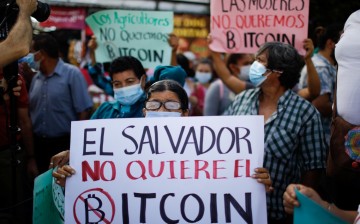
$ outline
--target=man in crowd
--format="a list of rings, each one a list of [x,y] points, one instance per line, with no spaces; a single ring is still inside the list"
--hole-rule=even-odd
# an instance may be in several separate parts
[[[59,58],[59,49],[57,41],[50,34],[40,34],[34,38],[31,49],[33,56],[34,63],[30,63],[34,69],[39,71],[34,77],[31,84],[29,93],[30,97],[30,113],[33,126],[35,147],[35,156],[40,173],[48,169],[50,158],[54,155],[70,146],[70,133],[71,121],[88,119],[88,111],[92,106],[92,102],[87,90],[87,85],[83,76],[78,68],[65,62]]]

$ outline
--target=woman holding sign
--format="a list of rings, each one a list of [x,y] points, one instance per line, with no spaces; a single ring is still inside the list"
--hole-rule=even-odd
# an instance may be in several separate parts
[[[164,80],[153,83],[149,88],[146,95],[145,105],[143,111],[145,117],[173,117],[188,116],[189,112],[189,107],[188,109],[189,102],[186,91],[183,89],[179,83],[173,80]],[[75,170],[68,165],[59,164],[59,168],[52,175],[56,178],[58,185],[65,186],[66,177],[69,177],[75,174]],[[270,176],[266,168],[256,168],[255,173],[252,177],[260,183],[264,184],[267,192],[271,192],[273,188],[271,187],[272,183]],[[58,164],[60,158],[62,160],[61,163],[69,161],[69,151],[66,151],[54,156],[51,160]]]
[[[251,83],[258,88],[243,91],[238,95],[225,113],[225,115],[264,115],[265,145],[264,167],[268,169],[275,186],[273,193],[267,196],[269,223],[287,223],[292,220],[287,219],[282,203],[282,196],[288,184],[301,181],[309,186],[316,187],[326,164],[325,161],[327,149],[319,113],[310,103],[292,91],[299,79],[301,69],[303,64],[303,60],[294,47],[290,45],[278,42],[267,42],[257,51],[256,60],[251,66],[249,75]]]

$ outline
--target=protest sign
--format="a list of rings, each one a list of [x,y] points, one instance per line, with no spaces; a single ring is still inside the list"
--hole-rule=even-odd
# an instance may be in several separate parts
[[[96,50],[96,58],[98,62],[110,62],[120,56],[132,56],[140,60],[145,68],[154,68],[158,65],[169,65],[171,58],[171,48],[167,42],[168,36],[173,30],[173,12],[155,11],[141,11],[119,10],[105,10],[94,13],[86,18],[86,22],[90,27],[97,38],[98,46]]]
[[[33,199],[34,197],[33,204],[33,223],[40,224],[47,224],[51,219],[51,223],[56,224],[63,224],[63,214],[60,213],[59,208],[63,206],[64,202],[61,198],[62,195],[57,193],[57,189],[61,188],[60,186],[54,183],[52,175],[53,170],[49,168],[49,170],[40,175],[35,179],[34,184]]]
[[[251,177],[256,167],[262,167],[264,151],[264,133],[263,116],[220,116],[218,117],[188,117],[176,118],[172,117],[154,118],[110,119],[72,122],[71,137],[70,164],[77,172],[66,182],[65,217],[66,223],[94,223],[98,222],[111,223],[250,223],[267,223],[265,187]]]
[[[74,30],[80,29],[80,30],[85,28],[85,20],[86,10],[83,8],[60,7],[57,6],[51,6],[51,13],[49,17],[46,21],[39,23],[43,27],[50,27],[54,26],[58,29],[76,29]]]
[[[300,206],[294,208],[294,224],[304,224],[302,223],[311,224],[325,223],[328,224],[344,224],[348,223],[333,214],[328,210],[324,208],[311,199],[301,193],[296,189],[295,188],[296,196],[300,204]]]
[[[273,1],[251,0],[247,1],[241,0],[211,0],[211,30],[212,42],[210,46],[211,49],[218,52],[241,53],[255,53],[261,45],[266,42],[279,41],[293,45],[301,54],[305,53],[302,42],[307,36],[308,32],[309,0],[289,0]]]

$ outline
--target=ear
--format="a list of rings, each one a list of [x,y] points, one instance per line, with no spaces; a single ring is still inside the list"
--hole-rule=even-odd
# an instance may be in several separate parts
[[[146,81],[147,77],[146,74],[145,74],[141,76],[140,80],[141,86],[144,91],[145,88]]]

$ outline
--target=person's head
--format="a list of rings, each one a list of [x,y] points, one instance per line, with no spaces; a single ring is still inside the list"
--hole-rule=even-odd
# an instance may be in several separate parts
[[[193,78],[195,74],[194,69],[193,71],[193,67],[191,63],[187,57],[183,54],[177,54],[176,57],[177,64],[183,68],[187,74],[187,77],[191,77]]]
[[[298,81],[300,76],[300,72],[302,68],[304,63],[302,58],[294,47],[288,44],[283,43],[279,42],[268,42],[261,46],[257,53],[255,62],[251,65],[250,72],[250,80],[255,86],[259,86],[267,80],[273,79],[277,79],[281,85],[286,89],[290,89],[294,87]]]
[[[31,60],[29,64],[34,70],[38,70],[42,71],[45,69],[44,66],[44,62],[51,60],[58,60],[59,56],[59,47],[58,43],[54,37],[49,34],[45,33],[43,33],[38,35],[34,36],[29,56]]]
[[[238,77],[243,80],[248,80],[248,76],[249,70],[251,65],[254,60],[254,58],[252,54],[231,54],[229,55],[228,56],[226,62],[227,67],[231,73],[233,75]]]
[[[186,77],[187,77],[187,74],[184,69],[180,66],[166,66],[160,65],[155,68],[153,76],[152,76],[147,84],[149,86],[158,81],[165,80],[172,80],[176,81],[182,86],[184,86]]]
[[[200,83],[202,84],[206,84],[210,82],[213,77],[213,71],[212,62],[210,59],[206,58],[201,58],[196,67],[195,76],[196,80]]]
[[[189,102],[188,97],[186,92],[179,83],[173,80],[162,80],[157,82],[156,82],[150,86],[148,90],[145,104],[145,108],[143,110],[145,117],[176,116],[188,116],[189,110],[188,106]]]
[[[343,27],[342,25],[338,24],[332,24],[323,29],[323,31],[319,34],[318,39],[318,46],[320,50],[323,50],[327,48],[334,50],[335,48],[335,44],[339,41]]]
[[[146,80],[146,76],[145,71],[140,61],[133,57],[129,56],[117,57],[110,65],[109,72],[111,78],[114,91],[114,97],[123,105],[132,105],[138,101],[144,93],[144,89]]]
[[[334,61],[334,63],[336,63],[335,54],[335,46],[339,40],[342,32],[343,30],[343,26],[339,24],[336,23],[336,24],[329,25],[329,26],[325,28],[324,32],[319,36],[318,43],[319,51],[329,52],[328,53],[328,54]]]
[[[57,41],[54,37],[49,34],[45,33],[44,33],[34,36],[32,44],[32,51],[34,52],[38,52],[39,50],[41,55],[42,54],[47,57],[55,59],[58,59],[59,57],[59,46]]]

